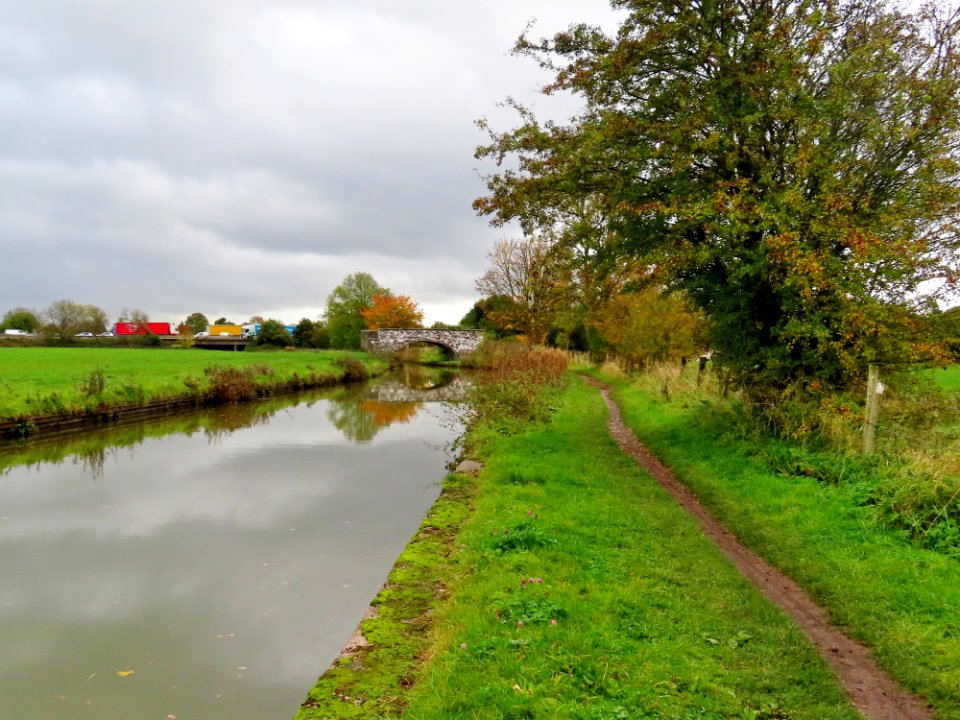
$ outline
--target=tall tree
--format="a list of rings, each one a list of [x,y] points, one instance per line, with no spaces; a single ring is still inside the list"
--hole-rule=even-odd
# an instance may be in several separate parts
[[[183,324],[191,329],[194,334],[204,331],[210,324],[206,316],[200,312],[194,312],[185,319]]]
[[[501,316],[492,320],[525,336],[534,344],[544,344],[550,325],[557,311],[569,304],[570,282],[565,267],[548,241],[540,237],[499,241],[487,255],[491,265],[475,284],[477,290],[486,296],[507,298],[512,302],[499,311]]]
[[[140,325],[144,325],[149,322],[149,317],[147,313],[141,309],[137,308],[123,308],[120,313],[117,319],[118,322],[131,323]]]
[[[372,330],[386,328],[421,328],[423,324],[423,313],[416,302],[404,295],[395,296],[390,294],[376,293],[371,306],[360,311],[367,328]]]
[[[380,286],[369,273],[359,272],[347,276],[328,296],[325,313],[325,318],[331,348],[340,349],[355,349],[360,348],[361,332],[366,327],[361,311],[372,306],[375,294],[390,294],[389,290]]]
[[[626,257],[638,267],[654,269],[654,280],[682,290],[710,316],[715,356],[747,382],[777,387],[808,375],[841,383],[861,373],[868,361],[906,360],[935,351],[920,321],[932,287],[950,289],[957,276],[960,89],[957,10],[945,14],[932,4],[915,14],[901,12],[884,0],[699,0],[613,0],[612,5],[627,12],[615,35],[582,24],[537,43],[522,36],[515,51],[531,56],[556,75],[545,92],[570,91],[585,98],[585,110],[568,126],[540,122],[522,106],[520,127],[492,137],[477,155],[501,161],[514,155],[519,161],[487,179],[489,193],[474,204],[497,224],[519,219],[526,230],[565,228],[561,237],[569,246],[582,242],[569,218],[587,201],[604,219],[590,239],[593,258]]]
[[[79,329],[82,331],[91,332],[95,334],[100,334],[106,331],[109,324],[109,317],[106,312],[97,306],[88,304],[84,306],[84,316]]]
[[[71,337],[79,332],[84,331],[84,324],[89,321],[90,317],[89,309],[94,306],[88,306],[65,299],[52,302],[50,306],[43,311],[42,316],[46,324],[44,329],[47,333],[65,338]]]

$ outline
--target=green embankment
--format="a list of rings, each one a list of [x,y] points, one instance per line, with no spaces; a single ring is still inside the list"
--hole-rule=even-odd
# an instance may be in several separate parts
[[[808,588],[847,632],[873,646],[878,660],[908,687],[922,695],[935,707],[941,719],[960,719],[960,566],[957,559],[922,548],[906,540],[905,534],[886,529],[867,491],[870,479],[856,476],[822,483],[798,466],[795,473],[773,471],[766,460],[783,451],[776,440],[738,434],[735,427],[725,421],[713,422],[708,406],[684,397],[671,402],[642,393],[621,380],[615,395],[625,419],[643,441],[691,487],[716,517],[727,524],[741,539]],[[947,387],[955,373],[941,375],[937,381]]]
[[[622,455],[607,434],[605,409],[597,391],[574,379],[557,402],[552,421],[513,434],[481,433],[474,438],[487,466],[476,480],[448,479],[448,487],[471,499],[473,507],[454,543],[425,552],[415,541],[402,558],[379,601],[382,616],[362,624],[373,645],[342,661],[316,685],[297,719],[402,717],[419,720],[466,718],[782,718],[820,720],[856,717],[822,660],[788,621],[739,576],[672,499],[631,460]],[[427,518],[427,538],[449,532],[449,524]],[[406,589],[420,602],[408,604],[401,595]],[[631,402],[631,419],[637,423],[637,404]],[[424,604],[433,617],[424,623]]]
[[[244,370],[255,388],[264,389],[294,385],[310,386],[333,383],[344,377],[346,360],[358,360],[371,371],[381,371],[383,363],[366,354],[329,351],[267,352],[228,352],[173,348],[142,349],[126,348],[90,348],[0,347],[0,422],[61,413],[81,413],[119,406],[139,405],[182,398],[202,398],[212,391],[215,381],[211,368],[236,368]]]

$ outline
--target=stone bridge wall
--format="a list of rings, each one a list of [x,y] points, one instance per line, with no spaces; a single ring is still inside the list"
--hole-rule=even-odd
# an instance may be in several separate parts
[[[366,351],[377,354],[397,352],[414,343],[430,343],[446,348],[457,358],[472,354],[479,348],[484,336],[482,331],[478,330],[414,329],[382,329],[362,331],[361,346]]]
[[[470,383],[461,376],[457,376],[447,384],[433,388],[419,389],[410,388],[397,381],[390,381],[380,382],[367,388],[365,392],[365,398],[382,402],[440,402],[461,401],[466,399]]]

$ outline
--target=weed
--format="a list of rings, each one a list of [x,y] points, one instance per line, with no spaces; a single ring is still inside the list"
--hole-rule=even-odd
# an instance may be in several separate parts
[[[494,533],[490,544],[492,549],[499,552],[505,552],[517,550],[528,550],[545,547],[556,544],[556,540],[548,535],[533,521],[525,520],[511,527],[505,528],[500,532]]]
[[[89,398],[101,396],[105,390],[106,384],[106,377],[102,368],[98,366],[89,371],[82,377],[79,387],[79,391],[82,397]]]
[[[503,429],[509,429],[510,423],[545,420],[549,416],[553,395],[563,385],[567,365],[565,356],[561,351],[538,348],[529,348],[518,343],[485,343],[481,348],[481,360],[483,368],[470,394],[470,423],[491,423],[499,425]]]
[[[15,419],[15,424],[6,431],[7,437],[18,439],[26,438],[36,430],[36,425],[31,419],[25,416],[21,416]]]
[[[534,625],[557,625],[560,620],[567,618],[567,611],[554,599],[541,578],[522,578],[517,589],[510,589],[494,598],[496,615],[503,623],[522,628]]]
[[[235,402],[257,398],[257,391],[253,379],[253,375],[245,368],[230,367],[221,365],[210,365],[204,371],[210,381],[210,398],[220,402]]]
[[[266,363],[261,362],[250,365],[246,368],[250,375],[271,377],[275,375],[275,369]]]
[[[343,369],[343,379],[348,382],[352,382],[363,381],[369,378],[369,374],[365,366],[359,361],[353,358],[339,358],[333,363]]]

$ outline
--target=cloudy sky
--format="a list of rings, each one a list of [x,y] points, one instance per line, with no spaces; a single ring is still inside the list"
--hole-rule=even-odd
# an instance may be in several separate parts
[[[0,15],[0,312],[20,305],[40,310],[59,298],[98,305],[115,318],[122,308],[141,308],[154,320],[178,320],[195,311],[241,321],[256,313],[290,322],[319,315],[329,293],[349,272],[368,271],[382,284],[419,302],[428,321],[457,322],[477,298],[472,281],[486,269],[486,251],[504,234],[473,214],[470,202],[484,191],[472,150],[485,139],[473,121],[487,115],[500,130],[515,125],[515,115],[496,105],[509,95],[531,103],[542,113],[569,115],[576,106],[535,96],[546,78],[531,60],[510,56],[510,47],[529,21],[536,20],[533,35],[548,35],[578,20],[610,26],[615,17],[605,0],[493,0],[489,3],[425,0],[3,0]]]

